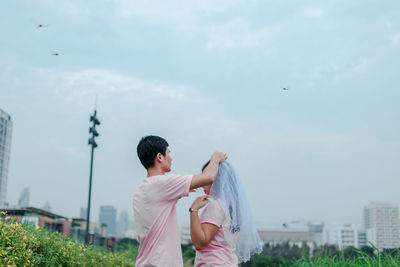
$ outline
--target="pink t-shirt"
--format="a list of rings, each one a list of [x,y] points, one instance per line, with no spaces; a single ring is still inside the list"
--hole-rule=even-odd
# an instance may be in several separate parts
[[[133,203],[134,211],[134,216],[138,238],[140,244],[136,263],[136,267],[165,266],[178,267],[183,266],[183,262],[180,241],[180,234],[177,219],[175,206],[178,199],[189,194],[192,175],[159,175],[146,178],[135,191]]]
[[[229,213],[225,212],[218,200],[209,199],[210,201],[200,216],[200,223],[209,223],[219,227],[219,229],[211,242],[202,250],[196,251],[195,264],[196,267],[215,267],[219,266],[224,267],[229,267],[238,266],[238,261],[235,250],[236,237],[231,235],[229,231],[230,221],[230,217]]]

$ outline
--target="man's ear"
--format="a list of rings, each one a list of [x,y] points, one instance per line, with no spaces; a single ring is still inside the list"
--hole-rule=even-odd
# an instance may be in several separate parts
[[[162,162],[164,156],[160,153],[159,152],[156,156],[156,160],[159,162]]]

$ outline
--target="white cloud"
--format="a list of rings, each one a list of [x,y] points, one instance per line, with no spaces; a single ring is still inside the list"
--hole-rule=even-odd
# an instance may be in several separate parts
[[[163,82],[148,81],[108,70],[98,69],[86,69],[73,71],[46,69],[38,69],[37,72],[39,76],[43,78],[42,80],[46,81],[48,88],[52,88],[53,94],[66,100],[78,102],[87,97],[94,97],[97,93],[100,98],[106,98],[118,96],[127,101],[145,103],[149,105],[163,101],[168,102],[197,102],[201,100],[195,89],[187,86],[171,84]]]
[[[240,20],[232,20],[228,22],[214,27],[207,28],[206,33],[208,40],[204,46],[208,49],[220,49],[239,48],[255,46],[259,45],[268,34],[268,29],[264,28],[254,30],[246,21]]]
[[[62,150],[63,152],[72,156],[75,156],[79,154],[80,152],[80,150],[76,147],[71,147],[65,146],[67,147],[62,147]]]
[[[322,8],[316,7],[308,7],[303,10],[303,15],[310,18],[319,18],[323,16],[324,14],[324,10]]]
[[[148,1],[142,0],[118,0],[110,2],[114,3],[119,13],[123,16],[140,16],[158,20],[163,20],[184,25],[189,21],[196,20],[196,17],[203,12],[222,12],[236,5],[240,1],[234,0],[220,0],[214,1],[210,0],[200,1],[189,1],[173,0],[169,1],[157,0]]]
[[[400,33],[395,33],[397,34],[392,34],[390,37],[392,43],[396,45],[400,44]]]

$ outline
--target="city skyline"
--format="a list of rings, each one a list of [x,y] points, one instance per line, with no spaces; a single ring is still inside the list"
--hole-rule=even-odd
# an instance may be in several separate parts
[[[12,116],[13,132],[7,192],[8,203],[16,204],[23,188],[30,187],[30,204],[41,208],[48,200],[54,212],[77,218],[80,208],[86,206],[88,195],[90,148],[87,144],[89,121],[98,94],[98,117],[101,122],[94,160],[91,218],[97,218],[100,205],[111,205],[132,215],[132,194],[146,174],[136,155],[136,146],[142,135],[155,134],[167,138],[173,158],[172,173],[198,173],[215,148],[228,153],[229,159],[243,181],[256,221],[284,222],[300,218],[361,225],[363,205],[371,201],[399,204],[400,170],[397,163],[400,156],[400,126],[396,121],[400,114],[397,70],[400,60],[400,4],[395,1],[380,3],[369,1],[312,3],[308,2],[290,3],[264,1],[205,1],[201,3],[121,1],[82,2],[71,0],[55,3],[44,1],[3,2],[0,11],[0,32],[4,39],[0,51],[0,108]],[[177,202],[179,225],[188,225],[187,209],[199,192]],[[47,26],[38,28],[34,20]]]

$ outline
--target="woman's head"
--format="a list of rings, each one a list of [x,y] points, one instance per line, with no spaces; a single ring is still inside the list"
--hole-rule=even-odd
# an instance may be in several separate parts
[[[218,174],[211,186],[210,184],[208,188],[204,188],[204,191],[214,197],[220,200],[222,204],[224,209],[230,214],[231,222],[230,229],[232,233],[240,231],[241,218],[240,205],[240,197],[238,189],[238,183],[239,181],[236,173],[233,169],[228,162],[225,161],[219,165]],[[203,171],[206,168],[209,162],[203,167]]]
[[[235,252],[238,257],[238,261],[241,262],[248,261],[253,253],[260,253],[262,250],[261,242],[255,226],[250,206],[247,199],[243,186],[238,175],[231,165],[226,161],[219,164],[218,174],[210,189],[210,195],[219,200],[221,207],[230,215],[230,223],[229,230],[232,235],[231,241],[236,242],[236,247]],[[202,169],[206,168],[207,164]],[[233,236],[237,236],[234,239]]]

